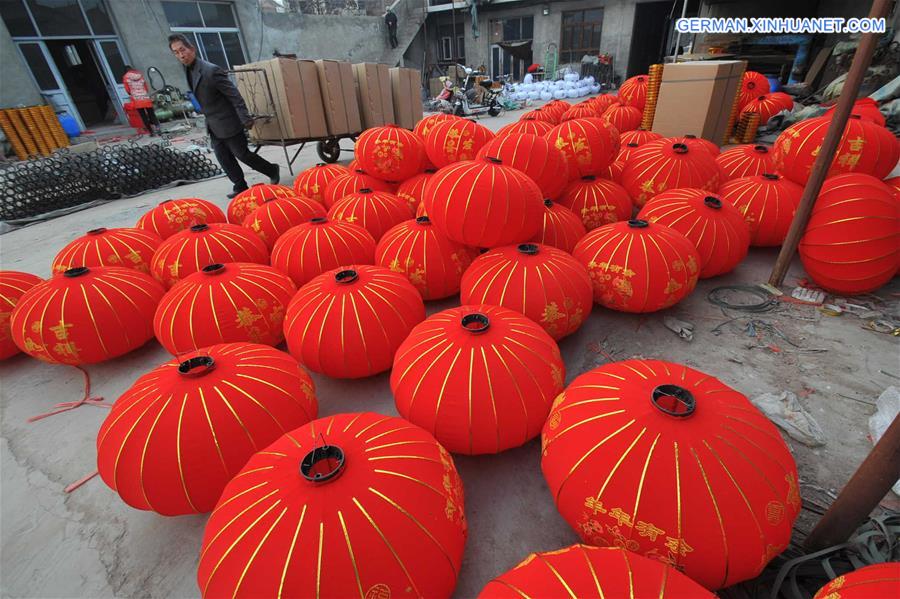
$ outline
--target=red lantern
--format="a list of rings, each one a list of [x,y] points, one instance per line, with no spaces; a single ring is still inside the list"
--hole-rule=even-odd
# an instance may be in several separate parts
[[[243,223],[243,227],[250,229],[264,242],[270,251],[279,237],[292,227],[302,224],[313,218],[324,217],[326,212],[322,204],[306,197],[296,196],[289,198],[284,198],[266,201],[247,216]]]
[[[885,126],[885,119],[880,110],[877,101],[868,97],[856,100],[851,111],[851,115],[855,115],[864,120],[867,120],[883,127]],[[823,116],[832,118],[836,107],[836,103],[826,111]]]
[[[388,181],[403,181],[421,172],[425,158],[424,144],[419,136],[394,124],[389,124],[384,126],[367,129],[356,139],[355,154],[362,168],[372,176]]]
[[[666,138],[669,143],[684,143],[691,150],[702,150],[707,152],[714,157],[720,153],[720,148],[714,143],[706,139],[697,137],[696,135],[689,134],[679,137],[672,137]]]
[[[211,511],[225,486],[255,452],[262,450],[283,434],[314,419],[318,413],[313,380],[288,354],[267,346],[245,343],[217,344],[160,365],[138,379],[113,405],[97,436],[97,462],[100,475],[104,482],[132,507],[171,516]]]
[[[622,132],[620,136],[620,143],[623,144],[634,143],[640,146],[655,140],[662,139],[663,136],[652,131],[648,131],[642,128],[639,128],[631,131]]]
[[[884,182],[886,184],[891,188],[895,196],[900,200],[900,176],[896,176],[888,179],[885,179]]]
[[[463,487],[450,455],[425,431],[398,418],[372,413],[340,414],[316,420],[285,435],[264,450],[252,456],[241,472],[227,485],[206,526],[198,567],[198,582],[202,597],[357,597],[369,599],[396,597],[451,597],[460,567],[466,538]]]
[[[166,350],[177,356],[219,343],[249,342],[275,346],[284,339],[282,327],[286,307],[297,289],[288,276],[269,266],[247,263],[212,264],[178,282],[163,298],[156,311],[153,324],[156,337]]]
[[[18,353],[20,349],[15,344],[11,333],[10,318],[14,308],[24,293],[36,285],[43,282],[43,279],[32,274],[14,271],[0,271],[0,360],[4,360]]]
[[[546,104],[544,108],[537,108],[523,114],[520,118],[520,122],[527,121],[533,121],[544,122],[553,125],[559,124],[562,115],[572,107],[567,103],[565,107],[559,107],[562,109],[550,108]]]
[[[759,114],[759,124],[765,126],[772,117],[781,112],[787,110],[789,111],[793,109],[793,99],[787,94],[780,92],[760,95],[746,103],[741,110],[741,112],[749,112]]]
[[[547,139],[530,135],[498,137],[486,144],[478,153],[477,158],[499,158],[504,165],[511,167],[525,174],[537,184],[543,197],[553,199],[558,198],[567,184],[568,166],[566,156],[553,146]]]
[[[576,119],[585,118],[594,118],[599,116],[593,107],[583,103],[574,106],[566,110],[559,118],[559,122],[563,122]]]
[[[609,94],[602,94],[604,95],[597,96],[589,100],[594,106],[596,112],[601,115],[611,106],[622,104],[619,98],[617,95]]]
[[[750,231],[750,245],[755,246],[780,246],[786,237],[803,192],[802,187],[776,174],[767,173],[761,175],[738,178],[727,182],[722,186],[720,196],[722,200],[730,203],[743,215]]]
[[[461,119],[455,115],[440,113],[436,113],[423,118],[415,125],[413,132],[419,136],[423,142],[427,138],[428,134],[433,127],[440,122],[459,120]]]
[[[405,276],[382,267],[357,265],[327,272],[313,279],[299,290],[288,307],[284,328],[290,352],[307,368],[334,378],[361,378],[390,370],[394,353],[416,324],[424,320],[425,312],[422,296]]]
[[[726,179],[731,180],[744,177],[773,173],[775,170],[773,156],[768,146],[749,144],[744,144],[729,149],[716,156],[715,160],[721,169]]]
[[[680,572],[656,559],[650,559],[618,547],[599,547],[577,544],[560,550],[530,555],[517,566],[489,582],[479,595],[478,599],[518,599],[522,597],[638,597],[655,597],[661,599],[716,599],[714,595]]]
[[[325,205],[325,191],[329,183],[341,175],[348,175],[352,172],[346,167],[335,164],[330,164],[320,163],[300,173],[297,177],[294,182],[293,188],[296,195],[310,198],[321,204]]]
[[[885,178],[896,165],[900,144],[890,131],[871,122],[857,118],[850,118],[847,123],[833,161],[828,172],[829,177],[843,173],[854,172],[872,175],[880,179]],[[776,169],[794,182],[805,185],[831,122],[830,117],[817,117],[800,121],[784,130],[776,140],[773,149],[773,158]]]
[[[480,305],[465,305],[434,314],[413,330],[397,351],[391,378],[391,386],[398,412],[409,421],[430,431],[448,451],[472,455],[500,452],[523,444],[539,433],[553,400],[563,388],[565,368],[556,343],[541,327],[518,312],[498,306]]]
[[[55,274],[61,273],[71,268],[83,266],[93,267],[116,266],[132,269],[148,274],[153,254],[162,242],[158,236],[138,228],[91,229],[87,234],[72,241],[56,254],[51,266],[51,271]]]
[[[373,237],[377,242],[392,227],[410,219],[413,214],[407,203],[396,196],[386,192],[377,192],[370,189],[361,189],[358,193],[349,194],[332,206],[328,212],[328,218],[332,220],[341,220],[363,226]]]
[[[474,159],[478,151],[495,136],[493,132],[482,125],[463,119],[440,122],[433,126],[425,140],[425,146],[427,155],[432,164],[439,168],[460,161],[465,161]]]
[[[135,227],[156,235],[162,239],[166,239],[178,232],[197,224],[204,224],[218,222],[226,222],[225,214],[220,208],[211,202],[196,198],[185,198],[162,201],[159,205],[145,213],[137,222]]]
[[[573,182],[566,188],[559,202],[579,216],[587,232],[603,225],[629,219],[632,213],[632,203],[627,191],[620,185],[610,180],[589,176]]]
[[[496,134],[497,138],[508,135],[530,135],[543,136],[553,128],[554,123],[535,119],[522,119],[518,121],[505,126],[498,130]]]
[[[504,166],[499,159],[489,158],[455,164],[442,169],[427,182],[423,201],[425,210],[437,229],[454,241],[472,247],[493,247],[526,241],[534,236],[540,229],[543,220],[541,194],[537,185],[528,177],[512,167]]]
[[[460,281],[463,274],[477,255],[477,251],[452,241],[433,227],[427,215],[402,222],[391,229],[381,238],[376,249],[376,264],[402,274],[407,277],[425,300],[441,299],[457,294],[460,289]]]
[[[153,314],[165,291],[162,287],[148,275],[129,269],[118,267],[76,267],[31,287],[19,299],[10,317],[10,326],[13,340],[22,351],[45,362],[73,365],[97,363],[123,355],[141,346],[153,337],[152,320]]]
[[[728,201],[723,202],[719,197],[703,190],[691,188],[682,188],[662,192],[646,203],[638,215],[638,219],[667,226],[683,234],[696,248],[700,257],[700,278],[709,278],[730,272],[746,257],[750,243],[749,229],[741,212]]]
[[[648,76],[643,74],[626,79],[621,85],[618,91],[618,97],[620,102],[624,105],[635,107],[640,111],[644,111],[648,88]]]
[[[621,181],[637,207],[641,207],[654,196],[666,190],[684,187],[693,187],[716,193],[720,184],[721,173],[711,153],[698,149],[690,149],[686,143],[661,139],[646,144],[636,149],[625,166]]]
[[[567,207],[547,199],[543,201],[545,207],[542,230],[530,241],[558,248],[571,254],[576,244],[587,232],[579,216]]]
[[[770,84],[767,78],[759,72],[750,71],[746,71],[743,76],[740,91],[740,97],[739,104],[742,109],[745,106],[750,102],[761,95],[770,94]]]
[[[617,161],[612,163],[600,173],[600,178],[615,182],[616,183],[621,185],[621,177],[624,170],[624,161]]]
[[[676,364],[654,360],[615,361],[578,376],[558,398],[542,431],[542,469],[559,511],[585,542],[598,546],[615,545],[672,565],[712,591],[758,576],[767,563],[787,547],[800,506],[796,465],[778,430],[745,396],[707,374]]]
[[[638,109],[632,106],[619,104],[615,104],[606,109],[602,116],[602,119],[613,125],[619,132],[625,132],[637,129],[641,125],[642,119],[642,112]]]
[[[835,294],[852,295],[874,291],[889,281],[895,275],[900,259],[900,206],[889,187],[882,182],[868,175],[858,174],[846,174],[828,178],[822,187],[799,247],[800,257],[806,271],[818,285]]]
[[[371,234],[361,226],[343,221],[314,218],[310,222],[291,228],[277,240],[274,246],[271,257],[271,266],[288,275],[299,288],[320,274],[344,265],[355,264],[374,264],[376,243]]]
[[[555,124],[558,124],[561,115],[572,106],[572,105],[564,100],[554,99],[527,114],[535,113],[536,111],[547,112],[554,116]],[[525,118],[524,114],[522,118]]]
[[[396,194],[398,197],[406,202],[411,212],[415,212],[421,204],[425,185],[432,175],[438,172],[434,169],[427,169],[426,171],[410,178],[401,183]]]
[[[520,312],[541,326],[556,341],[578,330],[592,310],[592,284],[586,268],[570,255],[554,247],[526,243],[491,250],[476,258],[462,279],[460,300],[463,305],[491,304],[501,306]]]
[[[572,255],[588,268],[594,288],[594,301],[608,308],[626,312],[652,312],[672,306],[691,293],[696,285],[699,272],[700,257],[694,245],[680,233],[668,227],[639,220],[607,224],[588,233],[576,246]]]
[[[346,196],[352,194],[358,193],[361,189],[370,189],[374,191],[385,191],[393,194],[390,184],[368,175],[363,170],[357,169],[346,175],[336,177],[327,185],[324,196],[324,206],[329,209],[335,204]]]
[[[265,202],[272,199],[294,197],[296,192],[288,186],[259,183],[238,194],[227,206],[228,223],[239,224],[243,223],[247,215]]]
[[[837,577],[821,588],[812,599],[881,599],[898,596],[900,592],[900,565],[896,562],[887,562],[867,566]]]
[[[151,274],[168,288],[187,276],[198,271],[209,264],[239,262],[251,262],[266,265],[269,261],[269,252],[265,243],[251,231],[238,225],[222,223],[196,225],[169,238],[159,246],[152,259]]]
[[[599,118],[589,118],[568,121],[557,126],[544,136],[557,148],[565,154],[569,165],[569,176],[570,180],[589,175],[597,175],[612,163],[619,149],[619,135],[617,130],[606,121]]]

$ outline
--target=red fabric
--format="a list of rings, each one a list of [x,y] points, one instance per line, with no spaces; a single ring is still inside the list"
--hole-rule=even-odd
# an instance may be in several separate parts
[[[276,241],[271,254],[271,266],[290,276],[298,288],[321,274],[347,264],[374,264],[376,243],[372,235],[361,226],[342,221],[323,218],[293,227],[286,232]]]
[[[141,346],[153,337],[152,320],[153,314],[164,293],[163,287],[146,274],[131,269],[110,266],[86,269],[82,272],[70,271],[71,276],[63,274],[33,286],[21,296],[11,315],[10,324],[13,340],[22,351],[45,362],[75,365],[97,363],[123,355]]]
[[[0,275],[0,360],[4,360],[18,353],[20,349],[16,346],[11,333],[10,320],[12,312],[19,300],[25,292],[44,280],[29,273],[5,270],[1,270]]]
[[[648,75],[641,74],[627,79],[623,82],[618,91],[619,100],[623,105],[632,106],[643,112],[645,106],[648,87]]]
[[[787,547],[800,504],[796,465],[777,428],[743,395],[708,374],[677,364],[654,360],[628,360],[609,363],[576,377],[556,402],[542,431],[542,470],[561,514],[587,544],[616,545],[673,566],[712,591],[756,577],[770,560]],[[676,409],[684,416],[672,416],[657,407],[674,408],[678,405],[661,385],[678,387],[689,392],[697,404],[693,413]],[[652,399],[658,388],[659,405]]]
[[[791,110],[793,107],[793,99],[788,95],[781,92],[777,92],[769,94],[764,94],[752,99],[742,107],[741,112],[753,112],[760,115],[759,124],[764,127],[773,116],[785,110]]]
[[[432,127],[425,140],[425,147],[427,155],[431,163],[439,168],[461,161],[473,160],[482,146],[495,137],[494,132],[479,124],[463,119],[454,120],[439,122]]]
[[[292,188],[282,185],[275,185],[260,183],[253,185],[233,198],[229,204],[227,210],[228,222],[239,225],[243,223],[248,214],[268,200],[279,198],[295,197],[295,193]]]
[[[760,73],[752,71],[746,71],[743,76],[742,83],[740,90],[740,96],[739,105],[741,109],[750,102],[762,95],[770,94],[770,84],[767,78]]]
[[[456,584],[466,539],[466,523],[462,483],[450,456],[427,432],[398,418],[372,413],[350,413],[321,418],[288,433],[249,460],[241,472],[227,485],[205,529],[196,578],[203,597],[308,597],[385,599],[389,597],[450,597]],[[341,448],[346,465],[337,477],[319,483],[306,480],[297,471],[302,460],[315,449],[326,444]]]
[[[377,191],[384,191],[392,193],[391,184],[371,176],[361,169],[357,169],[345,175],[341,175],[332,179],[325,188],[324,201],[325,208],[330,208],[341,199],[350,194],[357,193],[359,190],[368,188]]]
[[[618,153],[615,159],[616,162],[622,163],[624,169],[624,163],[627,163],[631,155],[640,145],[640,144],[633,142],[628,142],[621,145]]]
[[[690,150],[702,150],[707,152],[714,157],[718,156],[721,151],[720,147],[713,142],[690,134],[688,135],[664,138],[671,143],[683,143],[687,145]]]
[[[496,139],[508,135],[530,135],[543,136],[551,130],[554,125],[549,122],[535,119],[529,119],[523,118],[518,121],[505,126],[496,132]]]
[[[362,265],[343,265],[338,269],[327,272],[313,279],[301,288],[288,306],[284,329],[290,353],[307,368],[334,378],[362,378],[390,370],[394,353],[415,325],[425,318],[425,308],[421,295],[405,276],[382,267]],[[356,272],[356,279],[345,275]]]
[[[602,115],[609,107],[621,104],[620,98],[616,95],[610,94],[603,94],[587,100],[594,105],[594,107],[598,114]]]
[[[858,99],[854,104],[850,114],[857,115],[861,118],[872,122],[881,126],[885,126],[885,118],[880,112],[878,104],[874,99],[866,97]],[[829,118],[832,117],[836,106],[831,106],[823,115]]]
[[[673,568],[657,560],[646,558],[617,547],[596,547],[578,544],[554,551],[532,554],[515,567],[489,582],[477,597],[481,599],[519,599],[523,597],[577,597],[581,599],[600,599],[625,597],[669,599],[716,599],[714,595]]]
[[[667,226],[683,234],[696,248],[700,256],[700,278],[709,278],[730,272],[747,256],[750,243],[749,229],[741,212],[729,202],[704,190],[692,188],[680,188],[661,193],[649,200],[637,215],[638,219]]]
[[[577,242],[586,234],[586,230],[579,216],[568,208],[551,200],[544,200],[545,209],[542,229],[531,241],[558,248],[571,254]]]
[[[776,172],[772,153],[770,148],[764,145],[744,144],[729,149],[716,156],[716,162],[722,170],[728,181],[739,178]]]
[[[312,378],[288,355],[270,347],[246,343],[227,343],[213,346],[181,357],[185,374],[179,370],[180,359],[169,360],[139,378],[113,405],[97,436],[97,466],[103,481],[131,507],[170,516],[211,511],[225,486],[256,452],[262,450],[284,433],[304,424],[317,416],[317,402]],[[212,358],[213,367],[190,367],[190,358]]]
[[[546,112],[551,115],[553,124],[558,124],[561,116],[565,111],[573,106],[565,100],[553,99],[537,109],[525,114],[532,114],[538,111]],[[525,115],[521,118],[524,119]]]
[[[627,191],[620,185],[611,180],[589,176],[570,183],[563,193],[559,201],[564,206],[573,211],[580,219],[587,231],[595,229],[603,225],[629,219],[632,213],[632,203]]]
[[[549,104],[542,107],[537,108],[522,114],[519,121],[532,121],[545,122],[554,125],[559,123],[562,115],[572,107],[566,104],[565,107],[559,106],[564,110],[558,110],[552,107]]]
[[[720,198],[734,205],[743,216],[749,228],[751,246],[780,246],[786,237],[804,189],[797,184],[779,175],[770,173],[765,175],[757,175],[733,179],[723,184],[720,190]]]
[[[825,585],[816,593],[813,599],[883,599],[900,595],[900,562],[887,562],[885,563],[869,565],[836,578]]]
[[[545,138],[566,155],[569,166],[569,179],[573,180],[590,175],[598,175],[613,162],[619,148],[619,131],[608,122],[600,118],[584,118],[562,123],[546,134]]]
[[[130,95],[133,104],[135,108],[152,108],[153,104],[148,92],[148,88],[145,80],[142,74],[134,68],[124,73],[122,82],[126,92]]]
[[[326,211],[323,205],[307,197],[296,196],[287,198],[272,199],[265,202],[249,214],[245,219],[242,226],[251,230],[264,241],[270,251],[279,237],[292,227],[305,223],[312,219],[326,216]]]
[[[396,196],[405,201],[412,211],[415,212],[421,203],[424,190],[426,183],[436,171],[429,168],[428,171],[418,174],[403,181],[398,188]]]
[[[293,185],[294,192],[299,195],[308,197],[324,205],[325,203],[325,191],[328,184],[340,175],[350,175],[350,170],[342,165],[320,163],[300,173],[296,178]]]
[[[51,265],[51,270],[55,275],[74,267],[81,266],[97,267],[102,266],[119,266],[132,269],[149,274],[152,256],[163,240],[156,235],[137,228],[118,228],[112,229],[98,228],[90,231],[85,235],[74,240],[57,253]]]
[[[223,211],[211,202],[196,198],[184,198],[163,201],[159,205],[145,213],[138,221],[135,226],[165,239],[193,225],[220,222],[226,222],[226,217]]]
[[[665,138],[644,144],[633,152],[625,166],[621,181],[636,206],[641,207],[652,197],[665,190],[686,187],[700,188],[713,193],[717,192],[720,183],[721,173],[711,153],[698,148],[691,148],[682,142],[674,142]]]
[[[412,131],[419,136],[424,143],[431,129],[437,124],[441,122],[448,121],[461,120],[459,116],[441,113],[437,113],[425,117],[418,122]]]
[[[152,258],[151,272],[154,278],[169,288],[180,280],[210,264],[237,262],[251,262],[266,265],[269,261],[269,252],[265,242],[248,229],[237,225],[224,223],[205,224],[197,225],[173,235],[161,244]]]
[[[879,288],[892,278],[900,265],[900,206],[890,188],[881,181],[865,174],[844,174],[827,179],[822,187],[805,232],[799,244],[799,253],[805,269],[816,284],[832,293],[851,295],[870,292]]]
[[[644,228],[639,225],[644,221],[628,221],[604,225],[590,232],[576,245],[572,255],[589,269],[594,288],[594,301],[607,308],[627,312],[641,313],[657,311],[674,305],[691,293],[696,285],[700,266],[700,257],[694,245],[680,233],[666,226],[649,223]]]
[[[453,164],[438,171],[427,183],[423,197],[424,209],[436,228],[452,240],[471,247],[493,247],[526,241],[540,231],[543,215],[541,191],[530,178],[513,168],[487,158]]]
[[[900,175],[895,177],[889,178],[884,180],[884,183],[888,185],[893,191],[896,197],[900,200]]]
[[[588,103],[581,103],[566,110],[559,118],[559,122],[563,122],[576,119],[596,117],[600,116],[592,106],[586,104]]]
[[[486,252],[477,258],[463,276],[460,299],[462,304],[483,304],[498,305],[520,312],[542,327],[553,339],[557,341],[579,329],[592,310],[592,284],[586,268],[569,254],[557,248],[535,244],[521,244],[517,246],[507,246]]]
[[[630,131],[622,132],[620,136],[620,142],[622,145],[630,143],[635,143],[640,146],[655,140],[662,139],[662,135],[652,131],[648,131],[642,128],[640,128]]]
[[[464,305],[434,314],[414,329],[397,351],[391,376],[391,386],[398,412],[409,421],[429,431],[451,452],[473,455],[500,452],[523,444],[538,435],[553,400],[564,387],[565,368],[556,343],[541,327],[518,312],[498,306],[482,305]],[[489,327],[482,332],[474,332],[463,325],[463,317],[479,313],[488,319]]]
[[[621,161],[616,160],[600,173],[600,177],[607,180],[612,181],[620,185],[625,163]]]
[[[161,345],[172,354],[177,356],[219,343],[249,342],[275,346],[284,339],[282,327],[286,307],[297,290],[288,276],[269,266],[249,263],[234,262],[214,266],[186,277],[173,286],[162,299],[156,311],[153,323],[155,334]]]
[[[503,164],[518,170],[529,177],[538,185],[543,198],[557,199],[562,192],[568,177],[568,166],[566,156],[545,138],[530,135],[505,135],[488,142],[478,153],[477,158],[499,157]]]
[[[413,217],[413,211],[406,202],[393,194],[365,188],[345,196],[328,210],[328,218],[332,220],[341,220],[362,226],[370,233],[377,242],[391,228]]]
[[[356,141],[354,153],[362,168],[372,176],[387,181],[400,181],[410,178],[424,169],[425,153],[424,143],[418,135],[396,125],[391,124],[381,127],[370,128],[363,132]]]

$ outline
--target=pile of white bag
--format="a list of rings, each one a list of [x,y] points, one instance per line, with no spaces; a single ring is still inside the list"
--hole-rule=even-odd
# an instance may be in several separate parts
[[[531,73],[525,76],[523,83],[513,85],[509,96],[514,100],[523,102],[529,100],[534,101],[538,100],[547,101],[554,99],[573,99],[599,93],[601,88],[595,81],[594,77],[580,78],[577,73],[565,73],[562,79],[555,81],[548,81],[534,82]]]

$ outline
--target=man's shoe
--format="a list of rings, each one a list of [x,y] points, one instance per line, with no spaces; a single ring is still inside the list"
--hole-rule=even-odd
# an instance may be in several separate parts
[[[229,199],[232,199],[244,191],[246,191],[247,188],[239,190],[235,190],[230,193],[228,193],[226,197]]]
[[[274,174],[270,177],[270,184],[275,185],[279,184],[280,182],[280,166],[276,165],[275,168]]]

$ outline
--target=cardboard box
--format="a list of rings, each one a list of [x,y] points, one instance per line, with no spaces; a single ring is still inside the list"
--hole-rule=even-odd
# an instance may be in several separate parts
[[[323,103],[325,110],[325,118],[329,135],[345,135],[363,131],[355,86],[352,64],[331,60],[316,60],[316,64]]]
[[[258,120],[250,132],[252,138],[258,140],[280,140],[283,134],[285,139],[302,139],[324,137],[327,133],[317,71],[314,62],[284,58],[277,58],[241,66],[235,77],[238,87],[251,113],[257,115],[270,115],[266,120]],[[265,83],[265,78],[261,72],[246,69],[261,69],[265,71],[273,95],[270,100]]]
[[[652,130],[664,136],[680,136],[692,134],[720,144],[724,143],[733,106],[747,63],[743,61],[710,61],[665,64],[663,72]]]
[[[362,125],[364,129],[381,126],[394,122],[393,100],[390,79],[389,67],[385,64],[369,63],[353,64],[356,91],[361,117]]]
[[[394,108],[395,123],[400,126],[411,130],[423,115],[423,107],[421,99],[421,76],[418,70],[396,67],[390,69],[390,74]]]

